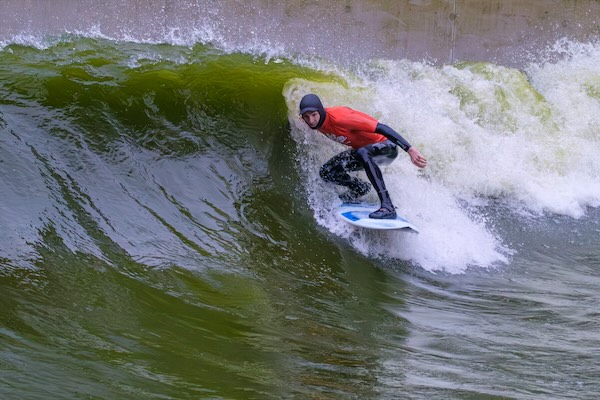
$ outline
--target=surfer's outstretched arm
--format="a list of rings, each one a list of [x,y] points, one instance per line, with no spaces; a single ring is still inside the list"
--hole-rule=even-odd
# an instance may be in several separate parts
[[[376,127],[375,132],[380,134],[384,136],[390,140],[405,151],[408,151],[411,146],[402,136],[393,129],[386,125],[378,122]]]
[[[418,167],[423,168],[426,166],[427,162],[426,158],[419,152],[419,150],[412,146],[398,133],[390,127],[382,123],[378,123],[376,127],[375,132],[383,135],[395,144],[397,145],[409,154],[412,163]]]

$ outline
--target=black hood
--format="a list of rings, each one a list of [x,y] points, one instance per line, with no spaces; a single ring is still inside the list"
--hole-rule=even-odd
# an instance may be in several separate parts
[[[326,116],[326,112],[318,96],[314,94],[307,94],[302,98],[299,106],[301,115],[309,111],[318,111],[320,118],[319,122],[313,129],[317,129],[321,127],[325,121]]]

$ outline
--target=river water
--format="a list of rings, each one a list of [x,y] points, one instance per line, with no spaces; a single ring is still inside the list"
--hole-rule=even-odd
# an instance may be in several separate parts
[[[235,26],[209,20],[185,38],[170,29],[159,38],[102,32],[102,27],[48,34],[31,31],[4,37],[0,50],[0,395],[4,399],[282,399],[595,399],[600,391],[600,333],[600,44],[560,40],[518,69],[492,63],[468,62],[441,65],[372,55],[351,61],[339,55],[339,41],[331,44],[333,57],[323,55],[321,42],[313,53],[299,52],[294,40],[273,45],[261,35],[229,41]],[[420,228],[420,234],[357,230],[334,219],[337,190],[320,182],[318,167],[342,147],[306,128],[297,115],[298,100],[307,92],[319,93],[326,106],[347,105],[368,113],[398,130],[430,160],[427,168],[418,171],[404,154],[382,171],[399,211]],[[348,54],[360,53],[347,42]]]

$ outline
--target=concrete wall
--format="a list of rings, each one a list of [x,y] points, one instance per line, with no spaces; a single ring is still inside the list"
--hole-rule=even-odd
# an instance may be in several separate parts
[[[109,36],[118,38],[159,39],[175,26],[182,38],[204,29],[230,44],[259,43],[282,46],[291,51],[324,55],[339,60],[361,57],[407,58],[414,60],[426,59],[440,63],[451,63],[458,60],[491,61],[515,67],[522,63],[527,52],[542,49],[561,37],[588,41],[600,38],[600,0],[271,0],[0,0],[0,40],[10,40],[16,34],[42,35],[73,31],[87,31],[92,27]]]
[[[514,55],[519,56],[523,52],[542,48],[563,37],[584,41],[590,41],[600,39],[600,0],[514,0],[510,1],[488,0],[456,0],[456,10],[449,15],[456,16],[453,20],[454,36],[451,59],[479,59],[502,60],[509,65]]]

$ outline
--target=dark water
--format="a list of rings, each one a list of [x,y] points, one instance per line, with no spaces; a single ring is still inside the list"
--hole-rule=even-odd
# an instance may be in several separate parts
[[[594,399],[599,392],[600,214],[600,69],[598,45],[560,41],[553,51],[567,55],[558,63],[533,63],[520,71],[492,64],[470,63],[437,67],[408,61],[372,59],[349,66],[322,59],[227,48],[203,42],[182,45],[169,41],[119,40],[94,34],[9,39],[0,51],[0,371],[0,397],[8,399],[88,398],[101,399],[266,399],[270,398],[355,399]],[[306,130],[296,116],[297,101],[307,91],[319,92],[327,104],[347,104],[367,111],[401,130],[431,161],[427,169],[419,173],[403,156],[383,172],[403,214],[420,226],[420,235],[355,231],[332,218],[336,190],[319,182],[317,168],[340,148]]]

